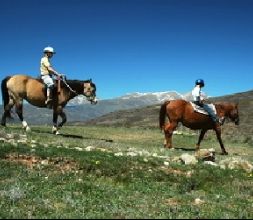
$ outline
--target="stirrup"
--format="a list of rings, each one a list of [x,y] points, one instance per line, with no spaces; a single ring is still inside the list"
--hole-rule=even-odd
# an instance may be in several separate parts
[[[219,117],[218,122],[221,126],[222,125],[224,124],[224,119],[225,121],[224,117],[220,118]]]
[[[215,122],[216,123],[221,126],[221,124],[222,126],[224,122],[221,118],[217,118]]]

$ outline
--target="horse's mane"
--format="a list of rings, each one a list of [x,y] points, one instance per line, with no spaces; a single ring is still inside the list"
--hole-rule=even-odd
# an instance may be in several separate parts
[[[67,84],[69,84],[70,86],[70,84],[74,86],[77,85],[79,85],[85,83],[92,83],[90,84],[95,85],[90,81],[92,80],[66,80]]]
[[[82,91],[83,89],[83,84],[86,83],[90,83],[95,90],[96,90],[96,85],[94,83],[93,84],[91,80],[66,80],[66,83],[73,89],[77,91]],[[63,82],[62,85],[63,87],[67,87],[66,86]]]
[[[224,106],[222,107],[227,106],[235,106],[238,104],[235,102],[221,101],[213,103],[218,106]]]
[[[220,101],[218,102],[216,102],[214,103],[218,111],[230,111],[236,108],[237,108],[237,106],[238,104],[234,102],[222,101],[224,102]]]
[[[83,89],[83,83],[87,82],[86,81],[76,80],[65,80],[65,81],[67,84],[68,85],[73,89],[77,91],[82,91]],[[61,83],[62,88],[63,87],[66,87],[65,83]]]

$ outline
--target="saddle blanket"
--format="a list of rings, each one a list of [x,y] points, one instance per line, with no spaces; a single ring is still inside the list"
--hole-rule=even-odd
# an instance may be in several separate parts
[[[192,102],[190,102],[194,110],[194,111],[204,114],[208,115],[208,112],[207,112],[201,107],[197,105]],[[210,107],[214,113],[217,114],[216,109],[214,104],[205,104],[208,105],[209,109]]]

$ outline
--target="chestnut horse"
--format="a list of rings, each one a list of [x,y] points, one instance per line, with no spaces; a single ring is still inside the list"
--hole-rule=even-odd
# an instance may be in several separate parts
[[[200,136],[196,145],[196,150],[199,150],[201,142],[205,134],[208,130],[213,129],[216,133],[217,138],[220,144],[221,149],[223,154],[228,154],[224,147],[221,137],[221,129],[220,125],[213,122],[210,116],[196,112],[194,110],[191,104],[184,100],[173,100],[167,101],[161,105],[159,119],[160,123],[160,127],[164,132],[165,136],[165,140],[164,147],[168,148],[172,148],[172,138],[173,132],[177,127],[178,123],[181,122],[185,126],[193,130],[201,130]],[[223,117],[228,118],[232,121],[237,125],[239,124],[239,120],[238,105],[233,103],[214,103],[218,117]],[[169,119],[169,123],[165,123],[166,115]]]
[[[16,108],[16,112],[19,118],[22,122],[23,128],[27,131],[31,130],[23,117],[23,100],[25,100],[32,105],[43,108],[47,107],[45,103],[46,97],[46,88],[44,84],[41,79],[35,79],[29,76],[25,75],[12,75],[14,76],[9,76],[2,80],[1,86],[3,99],[4,108],[4,112],[2,116],[1,125],[6,126],[6,118],[11,116],[11,110],[14,105]],[[63,78],[60,79],[60,86],[57,88],[55,87],[53,92],[54,96],[52,101],[53,117],[53,127],[52,132],[55,134],[59,134],[58,130],[67,120],[66,114],[64,113],[63,108],[67,105],[68,101],[78,95],[83,95],[87,97],[87,100],[91,102],[91,104],[96,104],[96,87],[94,83],[90,80],[81,81],[77,80],[66,80]],[[62,118],[61,123],[57,124],[58,115]]]

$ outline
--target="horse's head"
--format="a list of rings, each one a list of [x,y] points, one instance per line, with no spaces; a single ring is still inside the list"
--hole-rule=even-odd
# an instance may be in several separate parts
[[[239,125],[239,117],[238,104],[232,103],[226,105],[225,104],[224,109],[226,109],[226,115],[229,119],[235,123],[235,125]]]
[[[235,122],[236,125],[239,125],[239,117],[238,104],[234,104],[232,110],[230,112],[230,119]]]
[[[87,97],[87,100],[91,102],[91,104],[97,104],[96,93],[96,85],[92,82],[91,78],[90,80],[84,81],[84,84],[83,95]]]

